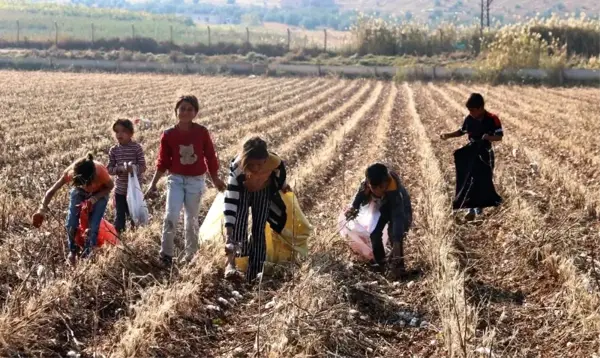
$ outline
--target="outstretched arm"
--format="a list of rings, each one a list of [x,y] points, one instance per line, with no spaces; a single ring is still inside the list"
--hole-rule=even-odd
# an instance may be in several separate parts
[[[52,199],[55,195],[57,191],[65,185],[67,181],[65,179],[64,174],[60,179],[56,181],[50,189],[46,192],[40,208],[40,211],[44,212],[48,210],[48,207]]]
[[[465,134],[462,130],[459,129],[459,130],[453,132],[443,133],[440,136],[441,139],[444,140],[452,138],[454,138],[462,136]]]

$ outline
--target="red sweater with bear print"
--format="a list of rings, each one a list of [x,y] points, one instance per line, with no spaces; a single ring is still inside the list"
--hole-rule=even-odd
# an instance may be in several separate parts
[[[161,136],[159,151],[156,165],[158,171],[187,176],[199,176],[208,173],[216,173],[219,168],[219,164],[213,143],[207,128],[194,122],[188,131],[182,130],[177,126],[165,130]]]

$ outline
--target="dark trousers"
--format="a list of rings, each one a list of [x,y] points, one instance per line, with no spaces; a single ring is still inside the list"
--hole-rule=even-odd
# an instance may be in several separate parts
[[[133,229],[133,223],[131,219],[128,207],[126,195],[120,194],[115,194],[115,198],[116,214],[114,224],[115,228],[119,234],[125,231],[126,227],[126,223],[129,218],[130,224]]]
[[[412,218],[408,217],[404,219],[404,234],[400,237],[396,237],[393,235],[394,229],[394,224],[391,219],[390,210],[385,207],[381,207],[381,216],[375,228],[372,232],[370,236],[375,262],[381,264],[385,262],[385,249],[383,243],[383,231],[388,224],[388,236],[390,241],[398,244],[398,259],[403,259],[404,255],[403,250],[403,241],[412,223]]]

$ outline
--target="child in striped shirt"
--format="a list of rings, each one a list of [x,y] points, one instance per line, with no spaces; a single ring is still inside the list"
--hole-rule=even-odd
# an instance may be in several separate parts
[[[133,123],[127,119],[118,119],[113,125],[113,130],[118,143],[109,150],[109,161],[108,168],[109,174],[116,176],[115,185],[115,196],[116,216],[114,224],[116,230],[121,233],[125,230],[126,220],[130,217],[127,200],[128,177],[135,167],[139,179],[146,170],[146,164],[143,150],[140,144],[132,140],[134,132]]]

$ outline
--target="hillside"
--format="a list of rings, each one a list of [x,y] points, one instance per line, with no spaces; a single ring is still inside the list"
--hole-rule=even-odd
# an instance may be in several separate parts
[[[475,0],[334,0],[344,10],[377,10],[387,13],[399,15],[411,14],[413,18],[426,20],[435,13],[442,14],[454,13],[461,18],[479,16],[479,1]],[[552,12],[563,13],[583,12],[589,15],[599,14],[600,10],[600,2],[592,0],[539,0],[528,2],[524,2],[517,0],[494,0],[492,7],[492,17],[509,20],[519,17],[533,16],[537,13],[543,14]],[[281,6],[281,0],[237,0],[236,3],[240,5],[269,6]],[[225,4],[228,0],[208,0],[207,2],[218,4]],[[286,3],[301,3],[301,0],[287,0]]]

